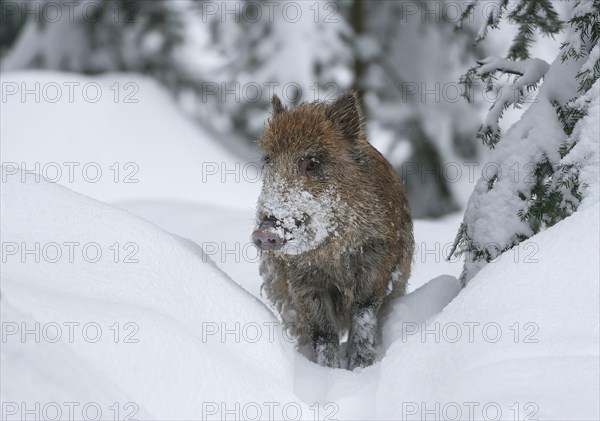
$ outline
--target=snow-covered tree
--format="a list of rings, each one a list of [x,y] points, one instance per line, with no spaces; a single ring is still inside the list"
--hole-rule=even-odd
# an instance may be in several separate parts
[[[457,20],[443,2],[417,1],[413,2],[352,0],[341,5],[353,30],[352,42],[355,58],[353,87],[364,96],[365,111],[374,134],[372,138],[402,176],[409,196],[413,215],[417,217],[436,217],[458,209],[461,201],[457,196],[457,185],[450,183],[444,171],[447,165],[477,159],[479,146],[474,143],[474,131],[480,122],[479,103],[470,103],[461,97],[457,81],[465,66],[482,53],[483,47],[473,47],[471,35],[476,28],[471,19],[465,23],[463,32],[454,30]],[[459,9],[460,3],[450,5]],[[390,141],[381,142],[386,136]]]
[[[188,63],[189,56],[182,53],[196,46],[188,45],[196,40],[186,35],[190,25],[187,13],[190,3],[186,1],[174,2],[163,0],[87,0],[79,2],[61,2],[20,0],[3,9],[3,20],[16,21],[13,25],[17,31],[11,31],[11,48],[3,57],[2,70],[11,70],[23,68],[42,68],[80,72],[90,74],[114,71],[129,71],[149,74],[174,89],[197,84],[198,81]]]
[[[477,41],[484,39],[489,28],[497,28],[502,18],[517,26],[517,34],[506,59],[491,57],[479,61],[477,66],[469,71],[464,79],[468,83],[480,77],[496,95],[496,99],[478,133],[478,137],[494,151],[469,200],[463,221],[456,238],[452,254],[465,254],[465,264],[461,279],[464,285],[485,265],[529,237],[567,217],[577,209],[586,197],[597,201],[598,175],[598,78],[600,74],[599,50],[600,26],[600,0],[569,2],[570,15],[567,22],[562,22],[551,0],[501,0],[489,15],[478,34]],[[551,37],[563,33],[566,39],[552,64],[530,56],[530,46],[537,32]],[[519,120],[503,135],[498,123],[507,107],[530,105]]]

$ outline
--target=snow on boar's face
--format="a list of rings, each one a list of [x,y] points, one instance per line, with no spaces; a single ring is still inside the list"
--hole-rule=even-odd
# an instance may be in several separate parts
[[[361,147],[362,132],[361,119],[355,95],[349,92],[333,103],[314,102],[302,104],[293,109],[286,109],[276,95],[272,99],[273,111],[260,143],[263,154],[264,180],[257,208],[257,227],[251,237],[258,248],[264,251],[274,251],[289,255],[297,255],[314,249],[327,241],[331,236],[339,237],[344,231],[348,216],[348,198],[352,198],[357,184],[355,178],[360,176],[356,163],[364,154]]]

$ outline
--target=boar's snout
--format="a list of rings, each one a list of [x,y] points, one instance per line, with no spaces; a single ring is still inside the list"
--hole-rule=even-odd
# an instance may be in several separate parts
[[[260,224],[258,228],[252,233],[252,240],[256,247],[264,251],[276,251],[282,248],[286,241],[276,233],[272,231],[275,227],[274,221],[270,220],[266,220]]]

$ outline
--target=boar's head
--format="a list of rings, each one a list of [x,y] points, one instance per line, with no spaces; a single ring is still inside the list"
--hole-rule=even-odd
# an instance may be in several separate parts
[[[272,98],[272,113],[260,142],[260,146],[263,156],[263,185],[257,208],[257,226],[252,235],[253,243],[263,251],[274,251],[288,255],[297,255],[315,249],[332,238],[341,236],[356,216],[348,209],[363,206],[359,203],[348,203],[357,198],[356,189],[362,186],[361,180],[367,175],[363,168],[367,160],[365,150],[368,144],[363,132],[361,117],[355,93],[346,93],[333,103],[318,102],[304,103],[292,109],[285,108],[277,96]]]

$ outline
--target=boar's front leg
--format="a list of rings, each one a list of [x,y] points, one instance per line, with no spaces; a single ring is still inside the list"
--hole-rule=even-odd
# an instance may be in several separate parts
[[[340,348],[339,335],[337,328],[333,320],[333,305],[331,297],[327,294],[312,295],[310,316],[311,319],[309,325],[311,332],[316,360],[319,365],[335,368],[341,368],[339,350]]]
[[[299,306],[300,314],[307,329],[306,336],[311,340],[316,362],[320,365],[335,368],[340,368],[339,342],[339,335],[336,327],[331,317],[332,302],[330,297],[322,291],[314,291],[309,288],[301,288],[294,288],[295,300]]]
[[[373,364],[377,355],[376,348],[376,340],[378,328],[377,323],[377,316],[380,304],[371,302],[372,303],[362,305],[358,304],[353,307],[352,315],[351,328],[348,347],[349,351],[349,364],[348,368],[352,370],[357,367],[366,367]]]

